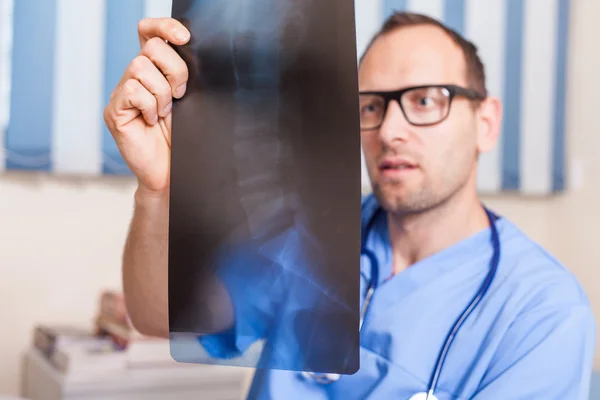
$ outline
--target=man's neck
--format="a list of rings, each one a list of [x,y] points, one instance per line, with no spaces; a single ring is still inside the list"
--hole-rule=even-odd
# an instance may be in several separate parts
[[[417,262],[451,246],[490,226],[487,216],[476,194],[469,195],[462,193],[458,193],[443,204],[435,208],[419,214],[403,215],[388,214],[389,233],[393,252],[393,274],[397,274]]]

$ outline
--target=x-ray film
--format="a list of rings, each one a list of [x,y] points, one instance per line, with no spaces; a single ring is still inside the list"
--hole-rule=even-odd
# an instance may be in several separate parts
[[[193,35],[187,45],[175,48],[188,65],[189,78],[186,96],[174,103],[173,113],[169,245],[169,314],[172,356],[176,361],[299,371],[351,374],[359,369],[360,239],[361,167],[354,6],[352,1],[328,0],[173,0],[172,16],[185,24]]]

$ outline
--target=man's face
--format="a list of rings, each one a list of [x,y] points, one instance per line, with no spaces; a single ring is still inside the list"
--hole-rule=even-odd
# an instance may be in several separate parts
[[[471,101],[459,96],[452,101],[448,117],[440,123],[430,126],[413,126],[408,122],[397,101],[390,101],[384,120],[378,129],[362,130],[361,137],[367,167],[375,196],[387,211],[399,213],[415,213],[429,209],[443,202],[468,185],[474,185],[478,148],[477,132],[478,126],[478,117]],[[377,39],[364,58],[359,69],[359,85],[361,91],[390,91],[418,85],[449,84],[467,87],[465,59],[461,50],[440,28],[425,25],[398,29]],[[433,106],[435,99],[418,98],[417,106]]]

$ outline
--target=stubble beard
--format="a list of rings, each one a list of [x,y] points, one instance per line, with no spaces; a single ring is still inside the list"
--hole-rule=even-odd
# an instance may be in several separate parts
[[[426,213],[432,210],[439,208],[458,195],[467,183],[465,179],[457,179],[452,182],[445,182],[440,185],[441,189],[437,190],[433,189],[435,185],[427,180],[417,187],[410,189],[403,187],[403,183],[391,181],[383,183],[374,182],[372,186],[373,190],[373,194],[380,206],[386,211],[397,216],[413,216]]]
[[[420,187],[415,189],[410,192],[403,188],[401,183],[395,182],[387,182],[382,184],[378,183],[373,183],[373,193],[380,206],[385,210],[390,213],[398,215],[409,215],[418,214],[424,212],[440,203],[441,199],[425,187]]]

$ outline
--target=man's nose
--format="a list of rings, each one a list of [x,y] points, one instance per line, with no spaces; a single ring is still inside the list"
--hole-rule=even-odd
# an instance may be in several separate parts
[[[379,130],[379,134],[382,141],[390,145],[394,143],[406,141],[409,137],[410,125],[405,116],[398,102],[393,100],[388,105],[385,117]]]

